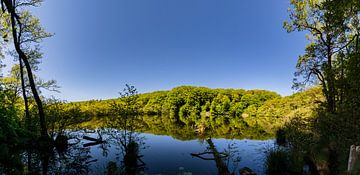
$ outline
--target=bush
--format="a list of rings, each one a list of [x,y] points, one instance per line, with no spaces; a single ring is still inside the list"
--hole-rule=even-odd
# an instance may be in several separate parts
[[[284,146],[287,142],[286,137],[286,133],[284,129],[278,129],[276,132],[276,143],[279,145]]]
[[[265,168],[266,174],[271,175],[282,175],[297,174],[292,171],[291,158],[290,153],[288,150],[280,148],[274,148],[270,149],[267,155],[265,162]]]

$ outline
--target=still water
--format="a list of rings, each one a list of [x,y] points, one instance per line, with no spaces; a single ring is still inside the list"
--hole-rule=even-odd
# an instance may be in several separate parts
[[[73,131],[68,133],[72,139],[70,139],[70,146],[64,153],[60,154],[51,166],[54,172],[71,172],[72,167],[77,174],[120,174],[179,175],[206,175],[234,173],[239,175],[239,170],[244,167],[248,167],[258,174],[264,174],[264,160],[267,151],[274,146],[274,140],[227,139],[210,137],[198,139],[182,140],[166,135],[157,135],[149,133],[143,133],[112,129],[106,129],[102,129]]]

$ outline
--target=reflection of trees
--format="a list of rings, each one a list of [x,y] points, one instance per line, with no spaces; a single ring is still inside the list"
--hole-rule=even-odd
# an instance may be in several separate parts
[[[80,142],[81,132],[77,132],[69,133],[69,132],[65,134],[67,134],[70,139],[65,149],[55,149],[51,151],[47,150],[33,149],[28,149],[25,153],[26,160],[27,166],[27,174],[38,174],[42,171],[42,174],[89,174],[90,170],[89,166],[91,162],[93,162],[92,158],[90,154],[90,148],[84,147],[82,143]]]
[[[106,129],[103,131],[110,135],[110,144],[114,145],[120,152],[120,154],[116,154],[119,156],[116,158],[121,160],[119,165],[115,162],[112,161],[108,162],[107,169],[107,173],[113,175],[133,175],[137,174],[141,171],[145,171],[145,164],[142,160],[143,155],[140,155],[140,150],[144,148],[144,138],[139,135],[140,134],[133,131],[129,130]]]
[[[187,125],[180,123],[174,119],[170,119],[169,116],[163,115],[151,116],[143,115],[136,117],[133,123],[135,131],[154,134],[159,135],[166,135],[171,136],[177,139],[182,140],[204,139],[209,137],[216,138],[239,139],[249,138],[254,139],[263,140],[273,138],[273,136],[265,133],[262,133],[255,129],[242,130],[238,128],[227,125],[217,125],[200,121],[196,126],[191,125]],[[105,119],[108,120],[113,121],[113,117]],[[116,126],[116,128],[120,128],[120,126]],[[236,124],[236,121],[232,122]],[[107,127],[112,127],[108,125]],[[119,121],[124,122],[125,121]]]
[[[120,93],[121,98],[120,103],[116,103],[112,106],[114,113],[113,118],[112,116],[107,124],[108,128],[120,128],[120,130],[112,129],[108,129],[107,132],[110,136],[113,144],[119,149],[121,153],[119,158],[122,158],[119,168],[115,162],[109,162],[107,166],[107,173],[113,175],[133,175],[137,174],[141,171],[145,170],[145,164],[142,160],[143,155],[140,155],[140,149],[144,148],[144,138],[140,136],[138,132],[135,132],[138,128],[136,124],[140,118],[137,114],[138,110],[135,104],[137,96],[137,90],[132,86],[126,85],[126,87],[122,93]]]
[[[233,144],[229,144],[227,149],[221,152],[218,151],[211,138],[210,138],[206,140],[206,141],[208,145],[207,149],[204,151],[200,153],[191,153],[191,156],[199,158],[203,160],[214,160],[216,164],[216,166],[218,170],[218,174],[223,175],[234,175],[237,168],[237,164],[240,160],[240,158]],[[233,170],[230,170],[230,164],[235,164]]]
[[[50,174],[88,174],[90,171],[89,167],[90,163],[94,161],[90,155],[90,148],[86,147],[83,147],[83,145],[78,143],[70,146],[68,148],[65,152],[60,152],[52,157],[49,168],[49,172],[53,172],[51,173],[47,173]]]
[[[59,148],[48,150],[42,149],[41,145],[37,144],[31,144],[25,145],[26,149],[24,151],[23,147],[15,147],[10,150],[0,146],[0,174],[45,174],[43,175],[52,174],[77,174],[75,175],[89,174],[90,171],[89,164],[94,161],[90,154],[90,148],[83,147],[83,145],[80,141],[81,133],[77,132],[71,133],[67,132],[66,135],[70,138],[68,143],[64,149],[57,149]],[[8,153],[3,154],[5,150]]]
[[[217,168],[218,170],[218,174],[221,175],[234,175],[237,168],[237,163],[241,162],[240,161],[240,157],[236,148],[234,144],[229,143],[226,150],[225,148],[224,151],[218,151],[210,136],[210,138],[206,138],[207,147],[205,151],[201,153],[196,153],[198,154],[192,153],[191,156],[199,158],[203,160],[214,160]],[[203,122],[198,125],[204,127],[204,128],[202,133],[200,132],[199,134],[204,134],[205,129],[205,122]],[[214,133],[215,129],[213,128],[209,128],[208,131],[210,133]],[[231,171],[230,167],[231,163],[234,166]],[[211,155],[211,157],[206,157],[207,155]]]

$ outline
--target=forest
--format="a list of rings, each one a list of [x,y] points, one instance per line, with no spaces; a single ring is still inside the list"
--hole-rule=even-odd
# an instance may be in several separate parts
[[[204,87],[180,86],[168,91],[160,91],[135,95],[132,100],[131,108],[135,108],[138,115],[155,116],[163,116],[195,129],[208,124],[222,126],[226,128],[230,125],[234,128],[242,129],[251,128],[256,128],[268,134],[274,134],[277,129],[295,117],[308,118],[312,116],[311,111],[324,100],[319,87],[315,87],[295,94],[290,96],[282,97],[278,94],[274,92],[262,90],[224,89],[212,89]],[[95,100],[80,102],[73,102],[54,105],[49,104],[49,111],[57,111],[52,107],[59,106],[65,111],[72,111],[75,109],[85,116],[79,117],[88,121],[100,119],[104,117],[114,115],[113,105],[115,104],[123,108],[127,108],[126,99],[118,98],[119,99],[99,100]]]

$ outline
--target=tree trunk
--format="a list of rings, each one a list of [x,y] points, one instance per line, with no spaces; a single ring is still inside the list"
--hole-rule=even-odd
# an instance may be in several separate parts
[[[222,175],[230,175],[230,173],[227,166],[226,165],[221,158],[220,154],[219,153],[211,139],[207,139],[207,142],[209,145],[210,150],[213,152],[214,159],[218,170],[218,173]]]
[[[28,131],[32,131],[31,122],[32,124],[31,117],[29,111],[28,101],[26,93],[25,84],[23,68],[23,64],[20,58],[19,57],[20,72],[21,82],[22,90],[22,94],[24,99],[25,111],[26,124]]]
[[[331,42],[329,37],[327,37],[327,58],[327,64],[328,64],[326,68],[328,76],[327,78],[328,88],[328,95],[327,99],[328,107],[328,112],[333,113],[335,113],[336,109],[336,104],[335,98],[336,94],[335,87],[335,78],[332,65],[332,55],[331,46]]]

